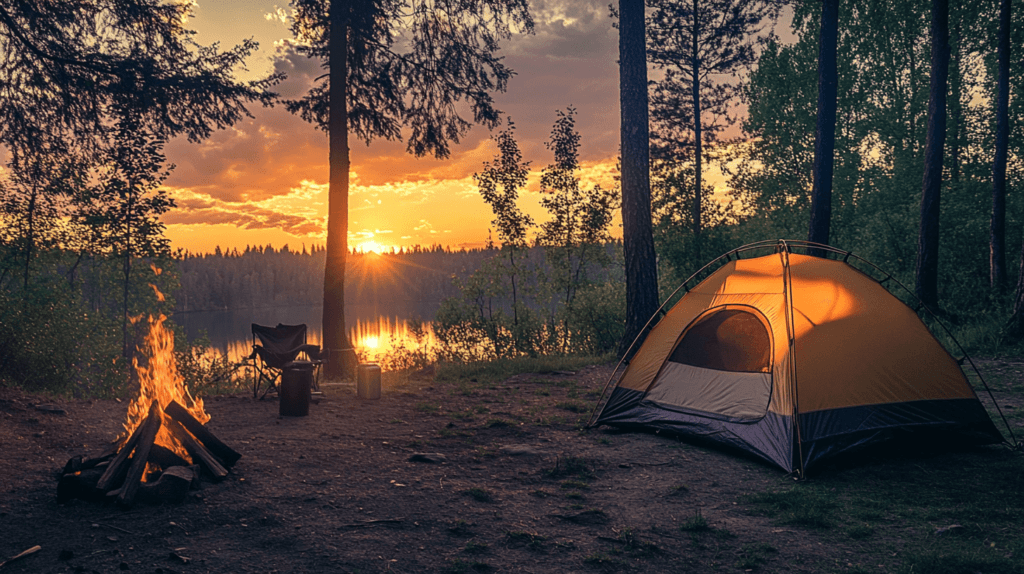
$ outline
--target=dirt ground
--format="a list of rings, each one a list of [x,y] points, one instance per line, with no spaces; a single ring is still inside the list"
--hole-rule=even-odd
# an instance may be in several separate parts
[[[212,431],[243,455],[225,482],[204,484],[180,505],[137,505],[130,510],[85,501],[57,504],[55,475],[72,455],[97,453],[117,434],[128,403],[111,400],[51,401],[0,387],[0,561],[38,544],[42,550],[1,568],[3,572],[394,572],[729,572],[756,571],[803,572],[844,571],[870,550],[812,530],[780,526],[750,510],[741,496],[793,483],[781,470],[731,454],[652,434],[577,430],[611,371],[611,366],[594,366],[575,373],[521,374],[496,384],[448,384],[426,378],[389,381],[381,400],[359,400],[352,385],[324,385],[324,396],[307,417],[281,418],[277,400],[235,396],[205,398]],[[694,536],[678,528],[699,515],[720,535]],[[755,565],[743,558],[759,546],[772,549]],[[415,453],[429,453],[434,462],[409,461]],[[42,401],[57,406],[63,413],[37,409]]]

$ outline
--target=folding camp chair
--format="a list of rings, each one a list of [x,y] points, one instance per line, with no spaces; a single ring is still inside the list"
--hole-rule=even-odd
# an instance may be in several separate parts
[[[287,368],[304,364],[312,364],[315,370],[313,381],[313,390],[318,390],[319,367],[322,363],[320,347],[306,342],[307,328],[305,324],[295,325],[278,324],[275,328],[252,323],[253,351],[248,358],[252,363],[255,371],[253,384],[254,398],[265,396],[267,392],[277,388],[283,371]],[[264,382],[268,385],[262,396],[258,393]],[[304,360],[298,358],[304,356]]]

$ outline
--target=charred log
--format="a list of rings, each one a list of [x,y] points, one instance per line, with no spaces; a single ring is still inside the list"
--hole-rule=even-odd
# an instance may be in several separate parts
[[[120,493],[117,498],[118,505],[128,508],[134,504],[135,497],[141,483],[152,447],[162,422],[161,412],[158,401],[152,401],[148,416],[140,427],[142,429],[142,433],[134,449],[134,453]]]
[[[143,483],[139,488],[137,496],[139,501],[156,503],[163,502],[179,502],[183,501],[192,485],[195,478],[195,472],[192,467],[182,466],[172,466],[164,470],[159,479],[154,482]]]
[[[149,454],[148,461],[157,465],[163,469],[167,469],[178,466],[189,466],[190,464],[187,460],[183,458],[169,449],[158,444],[154,444]]]
[[[184,446],[189,455],[195,463],[199,464],[202,468],[213,480],[217,481],[221,480],[227,476],[228,472],[219,459],[191,435],[178,421],[174,420],[168,426],[169,430]]]
[[[104,493],[119,487],[123,483],[129,467],[130,462],[129,457],[135,448],[141,437],[145,423],[138,426],[121,449],[108,466],[106,471],[97,483],[97,489]],[[153,407],[151,404],[150,415],[152,415]],[[154,401],[157,406],[156,408],[159,409],[158,403]]]
[[[179,423],[186,429],[212,453],[218,457],[226,468],[230,468],[241,458],[241,454],[229,447],[221,441],[210,431],[184,408],[175,401],[171,401],[164,411],[167,415]]]
[[[96,501],[103,499],[103,492],[96,488],[97,483],[104,472],[105,468],[94,468],[65,474],[60,478],[57,488],[57,499],[59,503],[66,503],[73,499]]]

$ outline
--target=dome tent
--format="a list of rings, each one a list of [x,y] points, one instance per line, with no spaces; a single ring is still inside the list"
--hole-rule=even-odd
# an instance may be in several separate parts
[[[787,470],[802,473],[822,460],[898,437],[940,444],[951,441],[979,444],[1004,442],[957,362],[934,337],[915,312],[887,290],[883,284],[894,279],[853,254],[810,242],[782,241],[744,245],[711,262],[676,290],[685,292],[669,310],[666,303],[648,324],[647,335],[614,385],[615,369],[589,424],[669,430],[738,448]],[[793,250],[816,250],[822,257],[797,253]],[[706,277],[692,288],[686,287],[700,277]],[[879,281],[868,272],[884,275]]]

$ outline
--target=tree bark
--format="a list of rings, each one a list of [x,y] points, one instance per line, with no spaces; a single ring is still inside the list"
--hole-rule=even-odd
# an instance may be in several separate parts
[[[932,0],[931,40],[931,69],[927,133],[925,149],[925,166],[923,178],[920,225],[915,287],[916,296],[926,305],[935,309],[938,303],[937,285],[938,269],[940,205],[946,118],[946,102],[949,56],[948,13],[948,0]]]
[[[620,141],[621,145],[623,238],[626,282],[626,319],[624,336],[619,345],[619,354],[624,355],[658,307],[657,272],[652,230],[649,161],[649,137],[644,0],[619,0]]]
[[[702,261],[701,254],[702,209],[702,135],[700,91],[700,69],[699,46],[700,25],[698,0],[692,0],[693,15],[692,46],[692,55],[691,68],[693,77],[692,88],[692,102],[694,118],[695,174],[695,187],[692,211],[694,239],[694,264],[699,267]]]
[[[828,245],[830,236],[830,227],[837,102],[837,85],[838,79],[837,64],[838,12],[838,0],[823,0],[822,5],[818,67],[818,93],[812,192],[808,241]],[[820,256],[825,255],[814,249],[813,254]]]
[[[995,290],[1002,290],[1006,283],[1005,252],[1006,179],[1009,129],[1008,103],[1009,97],[1011,0],[1001,0],[998,46],[998,67],[996,117],[995,152],[992,170],[992,209],[990,225],[990,285]]]
[[[963,119],[963,107],[961,103],[961,95],[963,83],[963,64],[962,10],[957,10],[951,40],[950,72],[949,117],[948,125],[949,135],[950,180],[955,183],[960,182],[961,138]]]
[[[330,179],[322,323],[323,337],[322,346],[326,353],[325,375],[328,379],[351,378],[354,372],[354,352],[348,339],[345,320],[344,293],[347,252],[349,175],[350,165],[349,156],[347,111],[347,67],[348,39],[347,18],[343,11],[349,3],[331,3],[330,24],[329,145],[330,149]]]

